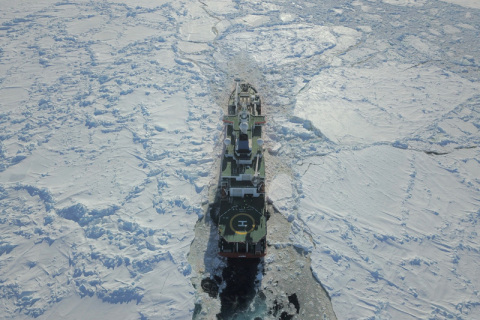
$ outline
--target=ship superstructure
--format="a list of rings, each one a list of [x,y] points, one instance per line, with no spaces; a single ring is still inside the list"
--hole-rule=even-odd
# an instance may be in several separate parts
[[[265,117],[261,113],[261,103],[259,93],[249,84],[236,80],[236,86],[230,97],[228,105],[228,115],[224,116],[223,120],[225,127],[225,150],[222,162],[219,190],[220,206],[217,216],[219,235],[219,254],[228,257],[236,257],[255,258],[264,256],[266,252],[267,216],[265,201],[265,162],[263,154],[263,147],[262,130],[265,123]]]

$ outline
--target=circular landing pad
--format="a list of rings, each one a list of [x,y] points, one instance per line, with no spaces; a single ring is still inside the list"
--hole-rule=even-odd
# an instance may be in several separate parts
[[[246,213],[239,213],[232,217],[230,221],[230,227],[235,233],[243,235],[250,233],[255,227],[255,222],[254,218],[250,215]]]

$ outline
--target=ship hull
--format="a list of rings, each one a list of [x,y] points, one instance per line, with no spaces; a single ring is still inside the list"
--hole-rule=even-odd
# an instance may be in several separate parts
[[[266,119],[261,113],[261,103],[258,93],[250,84],[237,82],[235,90],[231,94],[228,107],[228,113],[223,120],[224,125],[225,143],[221,171],[220,181],[218,189],[219,209],[215,218],[217,222],[219,233],[219,255],[229,258],[259,258],[266,255],[267,218],[265,196],[265,161],[263,155],[263,148],[262,129]]]
[[[219,255],[228,258],[245,258],[250,259],[257,258],[261,258],[265,256],[266,256],[267,252],[265,250],[265,252],[259,255],[247,253],[233,253],[219,252]]]

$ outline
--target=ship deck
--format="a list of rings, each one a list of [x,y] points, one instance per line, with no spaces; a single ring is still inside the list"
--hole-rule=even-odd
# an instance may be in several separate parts
[[[254,176],[257,164],[255,158],[258,154],[259,156],[262,147],[258,145],[258,139],[261,139],[262,131],[261,125],[265,122],[265,116],[256,116],[250,115],[249,124],[249,128],[255,128],[248,131],[249,145],[251,149],[251,154],[252,164],[249,166],[238,166],[233,159],[235,152],[235,143],[234,132],[240,132],[238,116],[224,116],[224,122],[230,123],[233,125],[227,127],[226,136],[231,139],[232,143],[225,147],[225,156],[222,163],[222,177],[230,177],[237,176],[240,174],[249,174]],[[260,159],[258,166],[258,175],[261,179],[265,177],[265,167],[263,159]],[[243,172],[238,171],[238,167],[241,167]]]
[[[266,236],[266,216],[263,214],[265,206],[265,201],[264,197],[252,198],[241,198],[235,199],[231,204],[228,200],[221,204],[219,219],[219,229],[220,235],[226,242],[253,243],[257,243]]]

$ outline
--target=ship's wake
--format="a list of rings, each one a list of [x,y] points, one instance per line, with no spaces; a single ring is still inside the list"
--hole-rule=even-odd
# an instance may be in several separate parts
[[[221,303],[221,311],[217,316],[218,319],[254,319],[261,316],[265,314],[266,308],[265,295],[262,299],[262,294],[258,294],[258,290],[263,272],[263,259],[236,259],[232,258],[228,260],[227,266],[223,269],[222,276],[225,286],[219,295]]]

